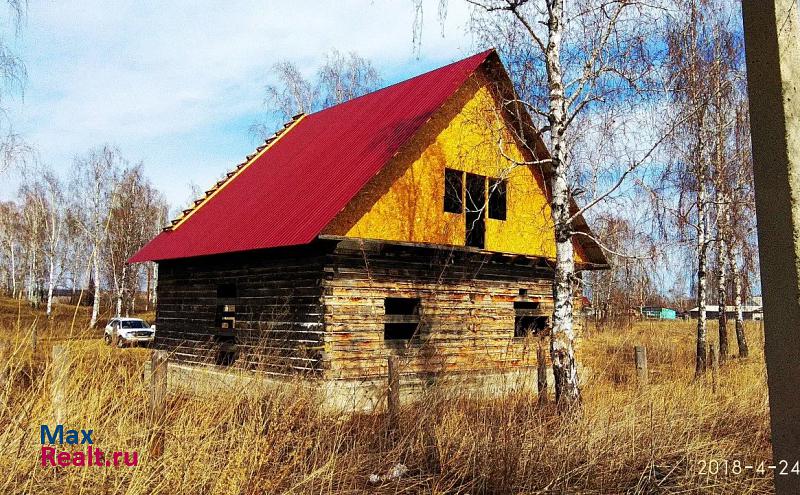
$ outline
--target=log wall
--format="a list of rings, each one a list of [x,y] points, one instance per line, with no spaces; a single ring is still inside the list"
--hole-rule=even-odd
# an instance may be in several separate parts
[[[523,257],[512,258],[480,252],[429,249],[388,244],[349,242],[341,242],[326,264],[323,291],[325,355],[324,360],[325,377],[336,379],[357,379],[386,375],[389,355],[399,355],[403,373],[436,375],[445,372],[507,371],[517,368],[536,367],[536,338],[514,338],[515,313],[514,301],[540,302],[539,315],[552,316],[552,270]],[[416,335],[409,341],[384,341],[384,323],[393,319],[385,317],[384,302],[385,297],[420,298],[420,323]]]
[[[223,364],[281,374],[299,371],[317,373],[322,355],[323,327],[321,300],[321,282],[325,253],[316,245],[239,254],[214,256],[161,262],[159,268],[156,347],[171,352],[175,361],[193,364]],[[220,304],[233,304],[236,308],[236,327],[229,330],[219,329],[217,311]],[[235,284],[236,298],[218,298],[217,288],[222,284]],[[232,356],[233,362],[224,361]]]
[[[434,377],[440,373],[499,372],[536,367],[537,338],[514,338],[515,301],[539,302],[538,315],[552,315],[552,269],[527,257],[512,257],[460,248],[449,249],[340,239],[318,241],[306,246],[161,262],[159,268],[156,347],[170,352],[173,360],[179,363],[232,366],[275,374],[307,373],[333,380],[369,379],[386,375],[387,357],[399,355],[402,374]],[[384,340],[384,323],[393,319],[385,315],[384,302],[386,297],[419,298],[419,326],[411,340]],[[219,305],[236,305],[236,323],[233,329],[220,329],[218,309]],[[236,286],[235,298],[218,296],[220,285]]]

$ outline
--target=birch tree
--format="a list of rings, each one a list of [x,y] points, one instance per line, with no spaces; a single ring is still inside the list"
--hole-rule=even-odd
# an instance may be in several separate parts
[[[734,159],[734,133],[738,109],[743,108],[743,90],[738,65],[737,37],[730,25],[731,17],[726,4],[712,0],[680,0],[679,8],[670,19],[666,40],[669,49],[667,68],[669,72],[673,107],[670,114],[686,121],[669,141],[672,159],[662,179],[666,186],[664,194],[677,197],[662,209],[671,213],[680,240],[694,243],[696,305],[698,309],[696,375],[702,374],[707,364],[707,320],[709,249],[713,242],[717,246],[715,251],[720,353],[723,360],[728,354],[727,321],[727,302],[729,258],[738,258],[730,249],[733,236],[731,217],[748,202],[734,178],[741,170],[743,163]],[[735,279],[741,283],[739,270],[731,270]],[[737,305],[741,310],[741,297]]]
[[[0,203],[0,244],[2,247],[2,256],[3,262],[0,266],[3,270],[4,278],[4,286],[8,294],[13,298],[19,297],[20,293],[21,283],[19,276],[19,266],[21,258],[21,244],[19,241],[22,235],[22,216],[20,209],[16,203],[12,201]]]
[[[750,127],[746,101],[741,101],[735,112],[734,129],[734,157],[732,165],[732,188],[737,199],[736,207],[731,209],[728,221],[729,235],[727,244],[730,269],[733,281],[733,301],[735,317],[735,331],[740,358],[748,358],[749,349],[745,332],[742,305],[745,288],[743,270],[749,265],[753,268],[756,264],[752,256],[746,257],[745,253],[756,251],[749,241],[755,233],[755,208],[753,182],[753,172],[749,131]]]
[[[24,201],[25,221],[28,241],[27,252],[29,262],[30,292],[33,303],[38,303],[42,296],[46,294],[46,314],[48,318],[52,315],[54,290],[59,281],[65,265],[66,241],[65,237],[68,211],[65,201],[62,182],[52,169],[40,166],[29,172],[19,192]]]
[[[155,223],[166,208],[166,202],[144,176],[141,164],[124,170],[117,187],[115,196],[112,203],[108,225],[108,239],[105,245],[105,254],[107,277],[113,288],[115,307],[115,313],[118,317],[131,312],[139,286],[141,265],[128,265],[127,260],[147,242],[158,233],[160,224]]]
[[[24,242],[23,252],[27,274],[26,293],[29,303],[34,307],[38,308],[43,296],[45,272],[42,261],[46,234],[46,206],[41,184],[28,182],[22,185],[18,193],[20,198],[22,217],[22,227],[21,231]]]
[[[12,47],[11,41],[20,36],[27,8],[27,0],[6,0],[0,3],[0,11],[4,11],[0,16],[0,174],[4,173],[8,168],[31,153],[31,148],[13,128],[8,119],[6,102],[8,98],[22,93],[27,79],[27,71],[21,58],[17,55]]]
[[[635,101],[641,105],[652,69],[647,44],[653,9],[645,3],[632,0],[607,2],[551,0],[466,0],[474,6],[473,29],[485,45],[496,46],[510,61],[509,71],[520,99],[504,104],[524,106],[535,118],[533,133],[545,136],[551,157],[511,166],[539,166],[547,169],[549,201],[556,245],[554,265],[554,308],[550,347],[557,403],[564,409],[581,403],[574,343],[573,299],[580,284],[576,271],[574,245],[578,235],[589,235],[575,229],[575,220],[592,208],[617,194],[635,170],[650,159],[662,139],[644,140],[647,145],[628,153],[613,172],[608,175],[591,197],[585,197],[586,189],[579,185],[579,166],[576,159],[576,144],[584,133],[579,124],[587,123],[589,114],[604,109],[617,112]],[[574,199],[583,195],[585,206],[578,208]],[[627,119],[609,119],[622,127]],[[537,156],[533,149],[534,143],[526,143],[532,156]],[[439,11],[446,10],[446,2],[441,2]],[[417,13],[421,12],[422,3],[417,1]]]
[[[679,195],[673,213],[680,234],[694,240],[696,268],[696,302],[698,309],[698,318],[696,332],[696,361],[695,372],[697,376],[705,370],[707,358],[707,296],[708,282],[707,275],[708,251],[711,241],[708,226],[710,155],[713,144],[709,118],[712,90],[706,76],[711,68],[706,43],[710,39],[704,11],[697,0],[687,0],[683,6],[685,15],[673,19],[667,35],[671,92],[676,116],[691,114],[685,125],[673,135],[671,142],[674,160],[665,177],[665,182],[670,182]]]
[[[90,250],[89,261],[90,265],[88,278],[94,282],[92,312],[89,325],[92,329],[96,325],[99,314],[101,298],[101,257],[107,237],[107,224],[117,178],[124,164],[119,151],[108,145],[91,150],[84,157],[76,157],[73,165],[71,185],[71,198],[75,201],[74,208],[76,219],[85,237]]]
[[[732,210],[745,207],[748,198],[741,194],[735,177],[743,175],[737,168],[742,165],[735,160],[737,154],[735,137],[737,114],[735,110],[743,104],[745,89],[741,83],[744,79],[741,69],[741,55],[743,48],[741,41],[722,22],[716,22],[713,28],[713,69],[710,75],[713,82],[712,106],[714,133],[713,184],[716,196],[715,200],[717,232],[716,240],[717,290],[719,341],[720,359],[724,362],[728,356],[727,306],[728,300],[728,274],[732,240],[731,221]]]
[[[309,77],[303,75],[303,71],[291,61],[283,61],[274,65],[272,69],[276,82],[265,87],[264,106],[267,114],[261,120],[251,125],[251,133],[263,140],[270,135],[276,126],[274,121],[287,122],[292,116],[302,113],[311,113],[349,100],[378,89],[381,84],[381,78],[377,70],[370,61],[353,52],[343,54],[335,49],[325,55],[325,62]]]
[[[52,170],[44,170],[41,177],[43,198],[42,205],[42,210],[44,222],[45,238],[43,254],[47,269],[47,297],[46,314],[49,318],[52,314],[53,296],[54,290],[61,276],[65,261],[64,255],[65,233],[68,213],[61,182]]]

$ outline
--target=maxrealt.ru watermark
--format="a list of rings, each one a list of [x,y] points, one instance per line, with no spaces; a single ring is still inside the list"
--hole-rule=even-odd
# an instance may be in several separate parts
[[[84,467],[133,467],[138,465],[138,451],[113,451],[105,452],[94,446],[93,430],[83,430],[65,429],[63,425],[58,424],[52,431],[48,425],[41,425],[40,429],[41,449],[41,465],[64,467],[73,466]],[[73,450],[76,446],[80,446],[78,450]]]

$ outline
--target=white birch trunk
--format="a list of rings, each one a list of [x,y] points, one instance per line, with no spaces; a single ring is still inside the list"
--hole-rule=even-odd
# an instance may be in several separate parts
[[[12,292],[12,298],[16,298],[17,296],[16,270],[16,266],[14,249],[12,244],[10,251],[11,276]]]
[[[707,353],[706,347],[707,337],[706,319],[707,320],[706,310],[707,298],[706,294],[707,284],[706,266],[707,250],[705,208],[705,174],[701,173],[700,177],[698,193],[698,220],[697,253],[698,260],[697,265],[697,304],[698,308],[697,339],[696,377],[704,372],[706,367]]]
[[[29,247],[30,259],[28,263],[28,267],[29,271],[28,276],[28,285],[27,294],[29,302],[32,304],[35,302],[34,296],[35,292],[35,276],[36,254],[36,248],[32,239]]]
[[[52,313],[53,294],[54,290],[55,282],[55,263],[51,256],[49,264],[48,288],[47,301],[47,305],[46,314],[49,319]]]
[[[580,403],[580,394],[574,348],[573,304],[575,269],[569,206],[568,167],[565,137],[567,112],[560,53],[562,46],[564,0],[553,0],[548,21],[549,38],[545,53],[549,87],[549,116],[552,159],[551,194],[551,210],[555,233],[556,247],[556,259],[554,287],[554,312],[550,348],[554,377],[556,402],[564,409]]]
[[[719,310],[718,315],[719,337],[719,353],[721,361],[726,361],[728,354],[727,321],[726,305],[727,307],[727,270],[728,266],[727,253],[728,252],[726,239],[727,231],[726,224],[727,214],[726,195],[720,192],[718,208],[719,224],[717,246],[718,289],[717,298]]]
[[[120,279],[116,281],[116,317],[121,317],[122,315],[123,296],[124,290],[124,282],[126,274],[126,265],[123,265],[122,272]]]
[[[93,328],[96,326],[99,314],[100,300],[100,282],[99,253],[98,255],[99,247],[96,243],[92,257],[92,265],[94,281],[94,294],[91,317],[89,327]]]
[[[735,329],[739,353],[739,358],[745,358],[749,356],[749,351],[745,333],[744,332],[744,323],[742,307],[742,289],[741,272],[738,265],[738,248],[731,248],[730,262],[732,275],[734,286],[734,293],[735,323]]]
[[[727,252],[728,254],[727,243],[729,217],[727,201],[725,167],[725,138],[724,105],[722,91],[721,54],[719,48],[719,43],[715,43],[715,57],[717,61],[717,71],[715,79],[716,95],[716,134],[717,140],[715,153],[716,167],[717,200],[717,233],[718,237],[717,244],[718,290],[717,298],[718,304],[719,359],[723,362],[727,359],[728,353],[727,322]],[[715,28],[715,39],[719,36]]]

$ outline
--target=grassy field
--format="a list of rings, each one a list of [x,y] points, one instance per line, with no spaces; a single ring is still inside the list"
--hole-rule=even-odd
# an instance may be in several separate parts
[[[377,413],[336,417],[319,410],[314,399],[297,384],[254,394],[222,392],[213,397],[169,396],[166,454],[158,460],[147,458],[149,385],[142,378],[142,368],[150,353],[145,349],[115,349],[102,344],[100,330],[85,331],[87,312],[59,306],[51,322],[41,314],[8,300],[0,302],[0,331],[6,344],[2,364],[5,378],[0,419],[0,493],[204,494],[309,493],[771,493],[771,473],[735,472],[734,461],[755,465],[771,459],[762,334],[758,324],[747,328],[752,354],[748,360],[731,359],[721,370],[716,394],[709,379],[694,380],[694,340],[692,323],[638,323],[628,328],[592,329],[582,342],[579,357],[591,371],[583,388],[584,400],[581,414],[567,417],[554,413],[552,406],[537,406],[536,398],[523,393],[496,400],[437,400],[434,392],[423,406],[409,403],[401,412],[399,428],[389,433],[385,415]],[[94,445],[104,450],[138,451],[137,467],[41,467],[39,425],[53,423],[50,389],[50,345],[69,339],[70,366],[65,422],[68,428],[93,429]],[[633,345],[647,345],[652,384],[644,391],[636,390]],[[370,474],[384,475],[401,462],[409,471],[397,479],[370,482]],[[707,474],[710,460],[728,461],[728,473]],[[31,352],[31,329],[36,327],[39,346]],[[66,450],[86,450],[80,445]]]

